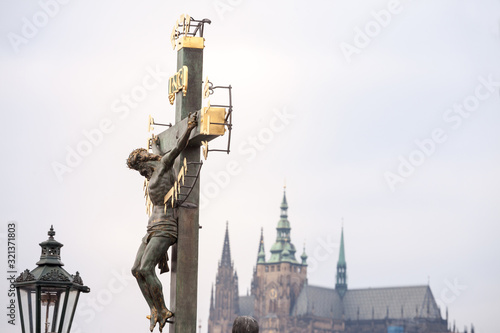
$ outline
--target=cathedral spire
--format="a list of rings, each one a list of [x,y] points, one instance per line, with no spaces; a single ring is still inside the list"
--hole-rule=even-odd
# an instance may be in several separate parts
[[[263,232],[263,228],[261,228],[261,235],[260,239],[258,255],[257,260],[257,264],[261,263],[265,263],[265,254],[264,245]]]
[[[212,286],[211,306],[213,305],[213,311],[211,307],[209,319],[209,327],[208,332],[229,332],[231,325],[235,318],[239,313],[238,277],[231,259],[229,237],[228,224],[226,221],[226,227],[222,255],[217,272],[216,277],[215,290]]]
[[[287,219],[288,217],[288,212],[287,214],[288,206],[286,198],[286,186],[284,186],[284,189],[282,202],[280,206],[281,210],[280,218],[283,219]]]
[[[344,243],[343,227],[342,225],[341,238],[340,248],[339,255],[339,259],[337,264],[337,268],[336,283],[335,288],[338,292],[341,298],[344,296],[347,290],[346,266]]]
[[[230,267],[231,265],[231,258],[229,241],[228,228],[228,222],[226,222],[226,228],[224,242],[223,248],[221,261],[220,265],[222,266],[226,266]]]
[[[337,266],[339,266],[340,265],[345,267],[346,265],[345,255],[344,244],[344,239],[343,228],[342,226],[341,233],[341,241],[340,245],[339,258]]]

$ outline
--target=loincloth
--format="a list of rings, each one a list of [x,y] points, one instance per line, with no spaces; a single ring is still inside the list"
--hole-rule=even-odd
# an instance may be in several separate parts
[[[152,237],[161,237],[168,238],[172,239],[172,245],[176,243],[177,239],[177,221],[167,220],[169,221],[162,221],[149,225],[148,226],[146,235],[143,237],[142,241],[144,244],[148,244]],[[169,271],[168,260],[168,252],[166,251],[164,255],[159,259],[158,266],[160,270],[160,274],[164,273]]]

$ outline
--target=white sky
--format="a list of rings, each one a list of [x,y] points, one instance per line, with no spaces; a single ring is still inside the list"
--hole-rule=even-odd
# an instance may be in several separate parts
[[[79,272],[93,292],[82,296],[75,322],[81,333],[146,330],[148,308],[129,272],[147,222],[140,175],[127,169],[124,161],[132,149],[146,145],[148,114],[160,123],[174,121],[173,107],[168,104],[166,78],[128,113],[116,112],[123,94],[130,94],[153,69],[170,76],[176,69],[176,55],[168,40],[175,21],[181,13],[213,20],[205,29],[204,73],[216,84],[234,86],[234,127],[231,154],[211,153],[202,170],[203,209],[201,213],[199,293],[198,314],[205,333],[208,315],[210,290],[221,254],[226,220],[229,224],[232,255],[239,277],[241,295],[249,288],[262,226],[267,254],[275,238],[283,183],[286,177],[292,240],[301,253],[304,242],[310,263],[309,283],[333,288],[342,216],[344,223],[349,288],[418,285],[429,283],[436,299],[447,308],[460,329],[473,322],[478,332],[493,332],[497,325],[493,315],[500,306],[499,270],[500,165],[500,94],[500,0],[399,1],[282,1],[272,4],[262,1],[220,0],[171,2],[151,1],[73,1],[49,7],[53,15],[44,17],[42,6],[53,1],[0,1],[1,111],[1,222],[0,238],[5,252],[7,221],[18,222],[18,271],[34,267],[40,253],[38,243],[46,239],[46,233],[53,223],[57,240],[65,244],[61,256],[69,273]],[[54,162],[65,164],[70,150],[76,150],[103,121],[111,128],[70,171],[57,177],[53,169]],[[397,175],[401,158],[421,164],[391,188],[385,177],[387,171]],[[425,158],[416,142],[428,142],[437,128],[442,139]],[[347,60],[341,48],[342,42],[359,47]],[[6,279],[1,279],[0,303],[8,303]],[[393,12],[381,27],[374,18],[389,9]],[[362,46],[359,31],[376,27]],[[5,333],[21,331],[7,324],[4,315],[0,325]],[[228,178],[220,174],[232,164],[238,167]],[[466,103],[469,110],[460,115],[452,107]],[[215,148],[224,147],[227,138],[220,138],[210,145]],[[15,33],[24,43],[10,42]],[[161,276],[168,293],[168,276]],[[40,27],[28,30],[35,20]]]

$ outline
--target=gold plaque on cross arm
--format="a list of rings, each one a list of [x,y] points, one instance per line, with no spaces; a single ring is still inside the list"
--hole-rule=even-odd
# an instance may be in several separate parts
[[[225,125],[224,127],[226,113],[225,108],[204,107],[201,113],[200,126],[200,133],[207,135],[224,135],[225,131]]]

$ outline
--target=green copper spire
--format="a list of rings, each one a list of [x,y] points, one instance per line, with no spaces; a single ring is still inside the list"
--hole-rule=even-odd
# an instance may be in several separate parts
[[[280,206],[280,219],[276,228],[277,234],[276,241],[271,248],[271,257],[268,262],[269,263],[289,262],[294,263],[298,263],[295,257],[295,253],[296,251],[295,247],[291,242],[290,233],[291,229],[290,224],[288,220],[288,206],[286,198],[286,187],[284,190],[282,202]]]
[[[283,198],[282,202],[280,206],[281,210],[281,218],[287,218],[287,212],[288,206],[286,198],[286,188],[284,188],[284,191]]]
[[[288,211],[288,206],[286,198],[286,187],[284,190],[282,204],[281,202],[280,209],[281,211],[280,216],[280,220],[278,224],[278,228],[283,229],[287,229],[289,234],[290,228],[291,230],[290,225],[288,219],[288,214],[287,209]]]
[[[341,241],[340,246],[339,257],[337,266],[341,265],[341,266],[345,267],[346,265],[345,257],[344,242],[343,228],[342,226],[341,233]]]
[[[336,283],[335,288],[338,292],[341,298],[344,296],[347,290],[346,264],[345,256],[344,243],[343,227],[342,226],[341,237],[341,241],[339,255],[339,259],[337,264],[337,268]]]
[[[261,234],[259,246],[258,256],[257,260],[257,264],[261,263],[265,263],[265,252],[264,247],[263,232],[263,228],[261,228]]]
[[[304,243],[303,252],[301,256],[302,261],[302,265],[307,265],[307,259],[308,257],[305,250],[305,245]]]

